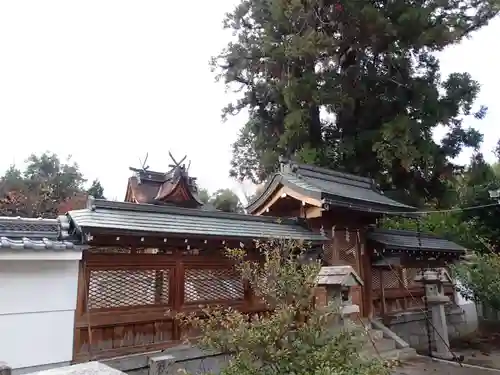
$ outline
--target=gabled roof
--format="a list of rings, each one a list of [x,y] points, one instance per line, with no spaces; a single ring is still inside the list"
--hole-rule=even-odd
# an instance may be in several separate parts
[[[72,226],[82,233],[88,233],[99,229],[119,233],[127,233],[145,236],[149,235],[159,235],[185,238],[186,236],[206,238],[212,237],[228,239],[260,239],[283,238],[315,242],[322,242],[328,240],[323,235],[313,232],[305,227],[300,220],[256,216],[218,211],[208,211],[170,206],[117,202],[95,199],[90,199],[86,209],[67,212],[67,216]]]
[[[352,266],[323,266],[318,274],[317,283],[321,285],[334,285],[347,286],[351,287],[356,285],[363,286],[364,284],[362,280],[359,276],[355,271]]]
[[[200,200],[198,196],[198,189],[196,185],[196,179],[188,176],[188,172],[184,165],[176,165],[170,172],[164,173],[134,168],[129,169],[134,172],[134,176],[130,177],[128,183],[125,201],[134,203],[145,204],[170,204],[192,208],[200,208],[205,205]]]
[[[367,233],[367,239],[379,244],[385,249],[399,251],[421,251],[440,252],[465,254],[466,250],[465,248],[451,241],[435,235],[427,233],[420,233],[408,230],[401,230],[374,228]]]
[[[281,165],[281,171],[275,174],[266,184],[261,193],[248,205],[247,209],[250,213],[254,213],[270,199],[282,185],[301,194],[321,202],[325,210],[335,206],[370,212],[409,212],[416,211],[416,208],[409,206],[386,197],[376,186],[372,179],[304,164],[289,163]]]

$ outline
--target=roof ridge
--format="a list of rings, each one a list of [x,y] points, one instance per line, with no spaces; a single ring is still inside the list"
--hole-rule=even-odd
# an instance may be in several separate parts
[[[362,182],[373,185],[374,183],[374,178],[366,177],[350,173],[340,171],[332,169],[321,167],[316,166],[308,164],[294,163],[291,167],[296,166],[299,170],[302,169],[313,172],[320,173],[334,177],[344,178],[359,182]]]
[[[189,208],[174,206],[148,204],[144,204],[124,202],[110,201],[102,199],[89,198],[86,210],[90,210],[94,211],[100,209],[130,211],[156,213],[161,214],[179,214],[189,216],[198,216],[218,218],[223,218],[248,221],[263,222],[288,225],[297,225],[304,226],[302,218],[285,218],[266,216],[259,216],[237,213],[232,213],[220,211],[206,211],[199,208]],[[72,211],[70,211],[70,217]]]
[[[58,220],[57,219],[47,218],[37,217],[39,218],[31,218],[19,216],[0,216],[0,223],[18,223],[22,222],[27,223],[48,224],[57,224]]]
[[[320,174],[316,172],[311,172],[319,174],[317,175],[305,174],[301,174],[299,169],[299,172],[296,172],[296,176],[300,178],[304,177],[307,178],[320,180],[328,182],[338,183],[343,185],[356,187],[368,190],[372,190],[383,195],[383,192],[377,189],[370,182],[370,184],[360,181],[355,181],[342,177],[332,176],[326,176],[326,178]],[[308,184],[315,185],[309,181],[308,181]],[[319,188],[318,185],[314,187]],[[333,178],[327,178],[331,177]]]

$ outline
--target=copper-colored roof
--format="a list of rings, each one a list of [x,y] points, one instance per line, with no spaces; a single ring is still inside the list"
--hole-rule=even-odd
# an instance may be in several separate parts
[[[193,208],[199,208],[204,204],[198,199],[197,192],[197,188],[194,182],[195,179],[189,177],[186,170],[183,166],[178,166],[168,173],[155,172],[130,168],[137,174],[129,178],[125,201],[134,203],[147,204],[171,204]]]

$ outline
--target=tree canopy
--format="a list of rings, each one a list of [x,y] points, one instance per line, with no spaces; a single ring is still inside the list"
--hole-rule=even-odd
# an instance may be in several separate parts
[[[495,0],[481,0],[470,2],[432,0],[424,2],[409,2],[404,0],[339,2],[331,0],[242,0],[225,19],[224,27],[233,31],[235,38],[211,63],[222,80],[240,96],[223,110],[224,118],[247,109],[250,116],[234,144],[230,175],[259,183],[277,168],[279,155],[307,162],[372,177],[386,190],[393,190],[407,203],[421,205],[430,203],[441,207],[450,205],[450,181],[459,167],[451,161],[467,146],[477,150],[482,140],[482,134],[464,124],[468,117],[483,118],[487,108],[475,104],[480,86],[467,72],[457,72],[443,78],[435,53],[452,44],[459,42],[486,24],[498,13]],[[438,126],[446,127],[446,134],[440,142],[434,141],[433,132]]]
[[[76,208],[83,208],[88,194],[94,195],[98,198],[103,198],[103,188],[98,179],[94,180],[90,189],[86,190],[84,185],[86,180],[80,171],[78,165],[69,158],[63,162],[55,153],[45,152],[39,155],[33,154],[28,157],[24,171],[12,165],[0,179],[0,216],[48,217],[55,217],[61,212]]]
[[[216,209],[227,212],[243,212],[243,206],[238,196],[230,189],[226,188],[217,190],[214,194],[210,194],[207,189],[199,189],[198,193],[200,200],[204,203],[213,205]]]
[[[87,191],[87,194],[93,196],[94,198],[101,199],[105,199],[104,194],[104,189],[99,180],[100,179],[94,179],[90,187]]]
[[[456,193],[456,200],[451,211],[438,212],[426,214],[418,223],[415,219],[385,218],[383,225],[390,228],[415,230],[419,229],[426,232],[431,232],[454,241],[469,249],[481,253],[500,252],[500,230],[497,225],[500,214],[499,198],[492,197],[489,193],[500,189],[500,178],[495,172],[495,164],[491,165],[486,162],[482,154],[476,153],[471,158],[470,162],[451,186]]]

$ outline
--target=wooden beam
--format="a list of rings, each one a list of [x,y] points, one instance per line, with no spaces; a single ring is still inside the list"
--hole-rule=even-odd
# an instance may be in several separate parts
[[[267,209],[272,206],[275,202],[279,200],[284,193],[284,187],[281,187],[280,189],[275,192],[271,199],[266,202],[261,208],[254,213],[254,215],[259,216],[266,212]]]
[[[307,206],[305,209],[305,217],[308,219],[321,217],[323,213],[323,209],[321,207],[311,206]]]
[[[269,200],[254,213],[254,215],[261,215],[274,204],[285,195],[293,198],[308,205],[320,208],[322,207],[322,203],[320,199],[315,199],[299,193],[286,186],[283,186],[275,192]]]

